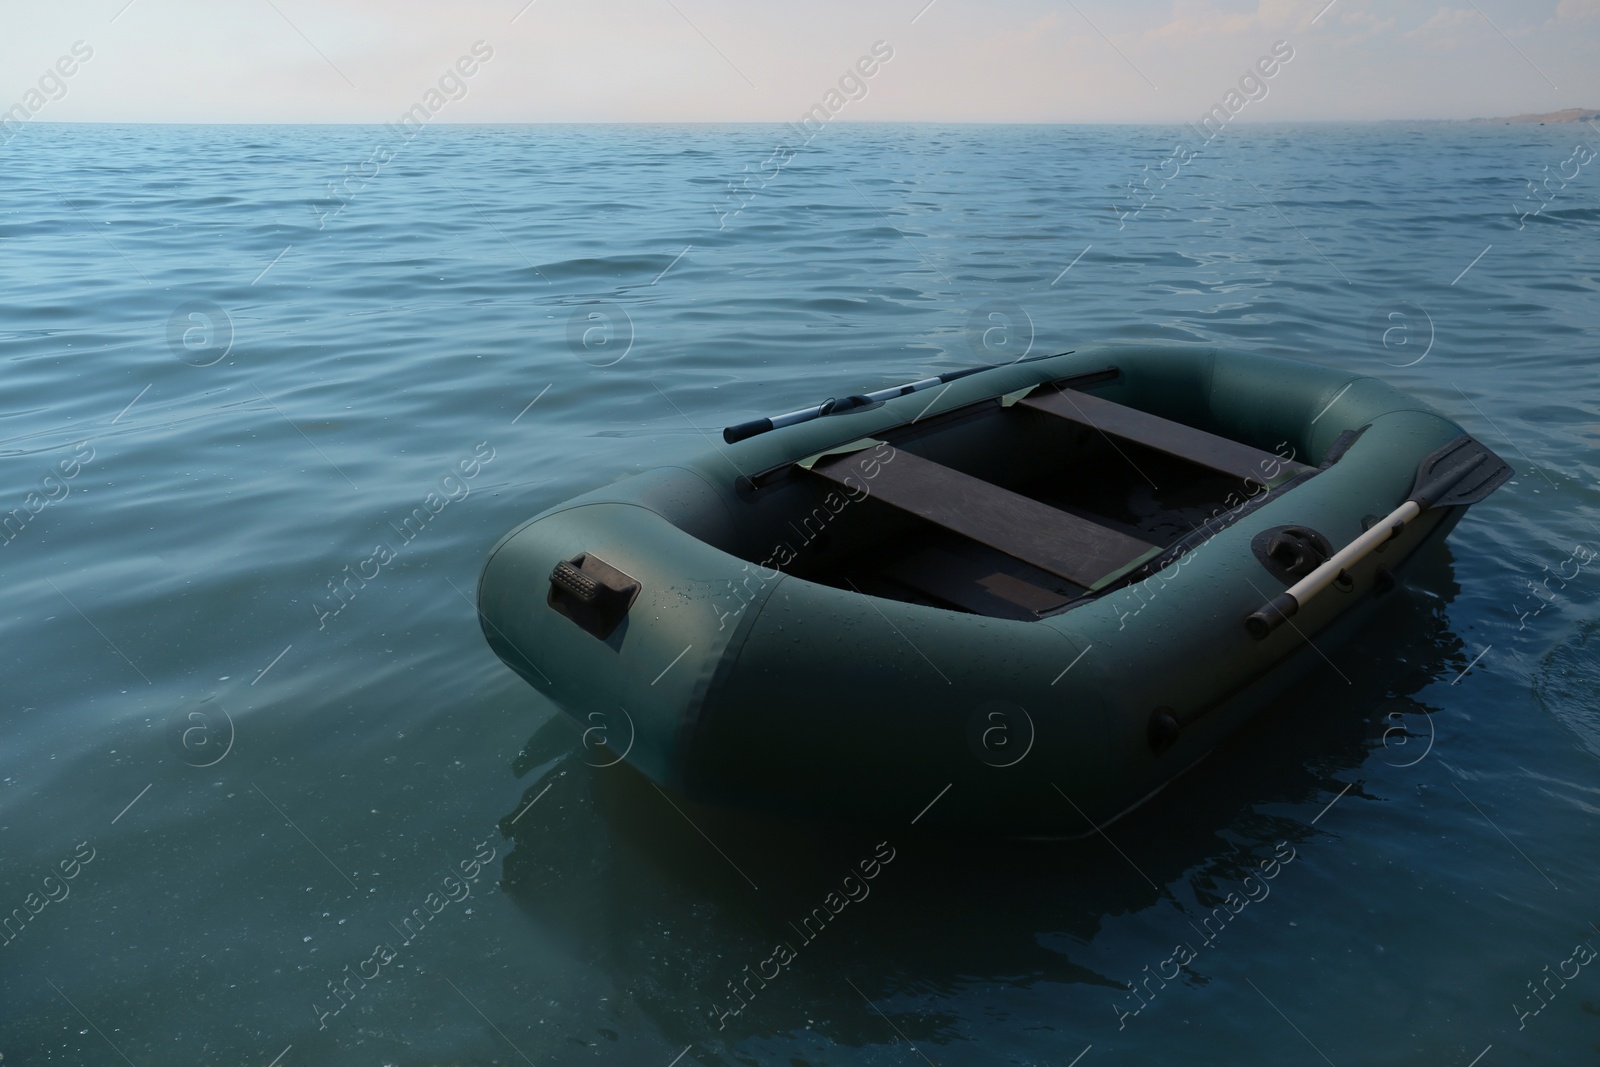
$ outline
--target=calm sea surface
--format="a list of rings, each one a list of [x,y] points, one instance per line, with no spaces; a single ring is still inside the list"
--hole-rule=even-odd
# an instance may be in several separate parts
[[[407,145],[374,128],[32,126],[0,149],[0,659],[0,916],[0,1050],[7,1064],[1070,1064],[1579,1064],[1600,1054],[1600,531],[1596,338],[1600,315],[1600,162],[1577,162],[1600,130],[1579,126],[1231,127],[1184,165],[1170,157],[1192,130],[1148,127],[842,126],[775,166],[776,127],[433,127]],[[968,365],[1111,339],[1209,342],[1381,375],[1449,414],[1515,464],[1516,479],[1470,515],[1363,633],[1264,719],[1162,799],[1101,835],[1074,844],[953,841],[890,831],[778,823],[672,801],[597,748],[487,650],[470,602],[486,549],[518,520],[580,491],[702,450],[724,424]],[[814,941],[794,928],[875,851],[893,859]],[[768,982],[755,977],[783,942],[795,957]]]

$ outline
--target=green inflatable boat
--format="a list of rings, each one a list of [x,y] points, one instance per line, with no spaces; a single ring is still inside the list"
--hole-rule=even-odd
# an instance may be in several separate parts
[[[1271,702],[1341,636],[1350,632],[1414,554],[1511,475],[1510,468],[1449,420],[1374,378],[1302,362],[1189,347],[1113,346],[964,371],[728,428],[725,448],[617,482],[551,508],[513,530],[492,549],[477,591],[484,636],[506,664],[573,716],[593,741],[658,784],[697,801],[818,816],[895,821],[1002,834],[1074,836],[1094,830],[1148,798]]]

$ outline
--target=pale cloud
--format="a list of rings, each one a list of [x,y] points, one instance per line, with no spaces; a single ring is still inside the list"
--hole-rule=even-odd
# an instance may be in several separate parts
[[[1337,24],[1344,31],[1343,38],[1348,43],[1367,41],[1387,34],[1395,28],[1398,20],[1392,16],[1383,18],[1361,9],[1345,10],[1337,16]]]
[[[1555,13],[1555,22],[1569,22],[1590,19],[1600,18],[1600,0],[1560,0]]]
[[[1055,33],[1062,28],[1062,16],[1056,12],[1050,12],[1037,20],[1024,30],[1020,37],[1030,42],[1036,42],[1051,34]],[[1600,4],[1600,0],[1594,1]]]
[[[1170,17],[1164,24],[1154,27],[1144,35],[1148,40],[1187,42],[1208,38],[1282,33],[1303,28],[1316,16],[1317,10],[1295,0],[1258,0],[1255,11],[1228,11],[1207,0],[1175,0]]]
[[[1461,44],[1467,32],[1485,28],[1481,14],[1470,8],[1453,8],[1442,6],[1427,21],[1407,32],[1408,37],[1426,41],[1441,47],[1455,47]]]

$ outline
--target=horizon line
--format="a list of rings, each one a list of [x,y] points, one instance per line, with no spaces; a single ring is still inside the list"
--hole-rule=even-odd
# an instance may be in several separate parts
[[[1143,126],[1156,127],[1189,125],[1191,120],[1149,120],[903,119],[831,119],[828,126],[910,126],[933,125],[958,126]],[[758,126],[793,125],[789,120],[645,119],[572,119],[546,120],[430,121],[428,127],[533,126]],[[123,120],[101,119],[31,119],[25,125],[74,126],[314,126],[362,128],[391,125],[394,120],[340,121],[298,120]],[[1476,116],[1460,118],[1427,117],[1262,119],[1229,122],[1230,126],[1272,127],[1310,125],[1373,125],[1387,123],[1496,123],[1522,125],[1548,125],[1523,116]],[[1566,108],[1534,114],[1533,118],[1575,111],[1600,115],[1600,108]]]

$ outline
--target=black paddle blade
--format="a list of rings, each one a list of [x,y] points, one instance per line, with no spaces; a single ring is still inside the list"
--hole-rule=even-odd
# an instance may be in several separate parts
[[[1469,434],[1462,434],[1425,458],[1419,466],[1410,497],[1422,508],[1471,505],[1481,501],[1506,482],[1514,474],[1511,466]]]

